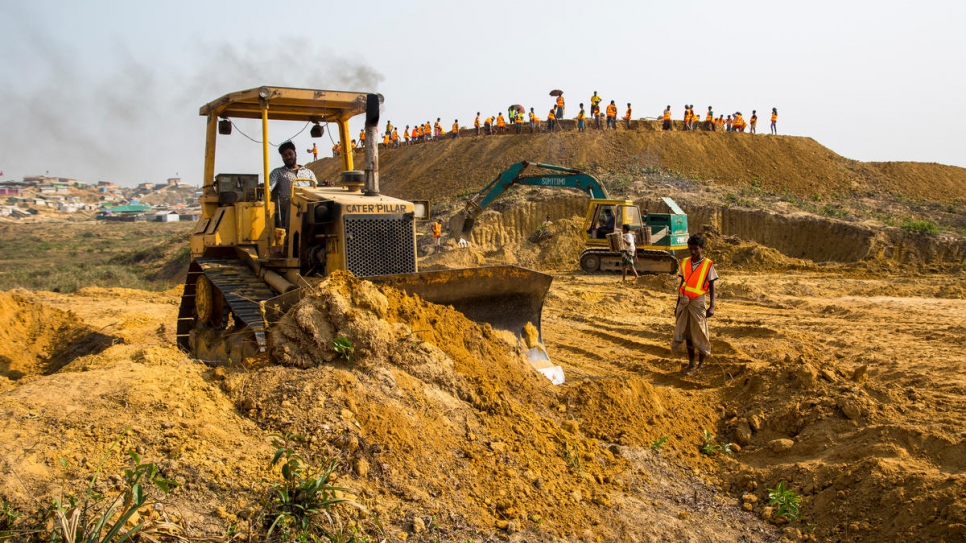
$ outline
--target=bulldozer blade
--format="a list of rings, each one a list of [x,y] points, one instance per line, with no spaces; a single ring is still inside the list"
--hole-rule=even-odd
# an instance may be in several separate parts
[[[543,337],[540,332],[542,307],[553,276],[515,266],[484,267],[367,277],[369,281],[394,287],[433,303],[452,306],[475,322],[489,324],[494,328],[511,332],[526,343],[525,328],[529,322],[536,329],[540,343]],[[535,354],[530,359],[550,361],[546,353],[541,347],[529,349]]]
[[[451,234],[457,241],[461,240],[470,241],[470,234],[473,228],[476,219],[467,216],[465,211],[460,211],[451,217],[448,223],[448,227]]]

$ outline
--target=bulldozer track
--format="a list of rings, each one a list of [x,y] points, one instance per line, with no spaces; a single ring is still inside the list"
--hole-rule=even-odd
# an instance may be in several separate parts
[[[278,296],[241,261],[209,258],[198,258],[191,263],[185,283],[184,293],[178,315],[177,340],[179,347],[190,353],[189,336],[197,321],[196,302],[198,277],[205,276],[224,299],[236,323],[244,324],[252,333],[260,351],[264,352],[267,346],[265,325],[259,303]]]
[[[581,254],[579,262],[582,270],[586,273],[598,274],[611,273],[620,273],[620,265],[621,253],[605,249],[586,249]],[[656,262],[666,261],[669,265],[668,270],[662,273],[674,274],[678,264],[677,258],[667,251],[639,249],[636,252],[639,260],[650,260]],[[606,263],[612,266],[617,262],[616,269],[601,269]],[[655,273],[654,271],[642,270],[638,269],[642,273]],[[674,267],[670,266],[671,261],[675,262]]]

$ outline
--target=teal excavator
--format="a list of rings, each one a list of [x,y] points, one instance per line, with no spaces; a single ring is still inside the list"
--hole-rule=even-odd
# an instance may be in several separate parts
[[[601,182],[594,177],[580,170],[554,165],[523,161],[513,165],[496,176],[497,177],[464,204],[464,208],[450,219],[448,227],[455,238],[468,242],[477,217],[502,194],[514,185],[577,189],[591,196],[582,231],[582,235],[586,247],[579,257],[580,268],[588,273],[620,271],[621,249],[606,235],[620,230],[625,223],[635,236],[637,260],[636,267],[640,273],[677,273],[678,261],[674,253],[687,250],[688,227],[687,216],[671,198],[661,198],[668,208],[669,213],[648,213],[642,216],[640,209],[631,200],[611,199]],[[537,175],[522,175],[530,166],[545,170]]]

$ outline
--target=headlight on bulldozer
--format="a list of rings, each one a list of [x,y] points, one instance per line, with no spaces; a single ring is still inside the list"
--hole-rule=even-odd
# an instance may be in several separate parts
[[[321,203],[315,206],[313,217],[316,224],[320,223],[329,222],[331,218],[330,210],[328,204]]]

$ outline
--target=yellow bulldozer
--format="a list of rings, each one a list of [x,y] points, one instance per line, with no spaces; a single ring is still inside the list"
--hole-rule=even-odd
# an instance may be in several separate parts
[[[524,342],[534,367],[552,367],[540,341],[534,341],[534,328],[539,338],[542,307],[552,276],[513,266],[419,272],[417,268],[416,222],[429,216],[428,203],[401,200],[379,193],[377,129],[382,95],[368,93],[273,87],[268,86],[231,93],[201,107],[200,114],[207,118],[207,127],[201,216],[190,238],[191,261],[178,316],[177,338],[180,348],[214,365],[267,355],[274,324],[314,285],[336,270],[347,270],[360,278],[397,287],[431,302],[452,306],[470,318],[509,331]],[[365,170],[355,170],[352,151],[341,153],[343,171],[339,180],[321,184],[309,179],[293,179],[287,213],[276,215],[277,202],[273,201],[269,170],[269,120],[312,123],[311,136],[320,137],[328,126],[337,128],[341,149],[349,149],[349,119],[365,114],[366,137]],[[262,180],[257,173],[216,173],[216,144],[219,138],[230,136],[234,119],[261,119]]]

